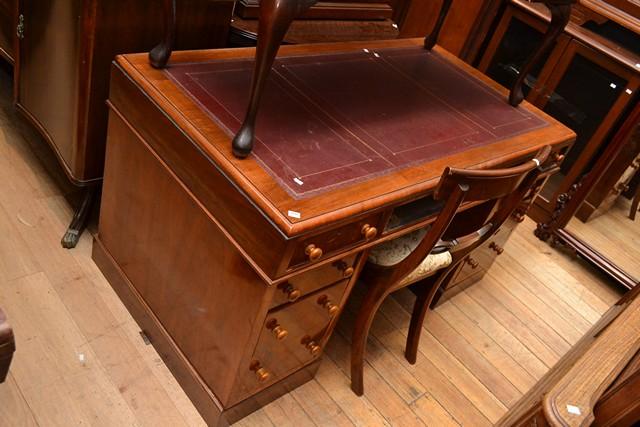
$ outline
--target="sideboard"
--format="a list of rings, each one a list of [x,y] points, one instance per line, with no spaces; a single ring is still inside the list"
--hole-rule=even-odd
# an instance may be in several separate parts
[[[0,54],[9,60],[14,60],[14,90],[16,107],[36,128],[50,145],[70,181],[85,190],[84,198],[62,242],[64,247],[74,247],[84,226],[95,194],[102,177],[107,123],[107,108],[105,104],[108,94],[110,64],[116,54],[149,50],[158,42],[164,29],[163,11],[160,2],[152,0],[0,0]],[[178,1],[176,45],[182,49],[194,48],[221,47],[226,44],[233,2],[224,0]]]

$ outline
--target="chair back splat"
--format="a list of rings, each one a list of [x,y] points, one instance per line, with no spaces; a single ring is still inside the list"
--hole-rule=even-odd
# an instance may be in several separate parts
[[[374,316],[382,302],[392,291],[414,284],[417,296],[413,311],[405,355],[409,362],[415,363],[420,333],[426,313],[440,289],[446,288],[469,253],[491,238],[534,188],[542,169],[550,157],[551,148],[547,145],[537,153],[535,158],[513,168],[486,170],[469,170],[450,168],[445,169],[433,197],[436,202],[443,202],[443,206],[436,219],[427,230],[420,230],[373,248],[362,277],[366,285],[366,292],[354,326],[352,345],[351,375],[352,389],[358,395],[363,395],[363,383],[362,370],[367,337]]]

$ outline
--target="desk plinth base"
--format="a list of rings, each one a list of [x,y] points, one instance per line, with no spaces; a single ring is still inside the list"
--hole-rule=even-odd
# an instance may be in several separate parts
[[[178,348],[160,322],[143,300],[103,245],[98,235],[94,240],[92,258],[109,282],[114,290],[154,347],[207,424],[211,426],[221,427],[230,425],[271,402],[314,378],[320,363],[318,359],[284,379],[253,396],[229,408],[224,408],[219,401],[198,375],[196,371]]]

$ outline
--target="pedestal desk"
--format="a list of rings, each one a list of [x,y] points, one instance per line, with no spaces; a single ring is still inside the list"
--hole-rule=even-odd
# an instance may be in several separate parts
[[[530,158],[547,143],[559,154],[573,141],[574,133],[526,103],[516,108],[509,106],[505,90],[439,47],[425,52],[421,38],[378,42],[283,46],[265,93],[253,154],[243,161],[232,156],[230,141],[242,122],[255,49],[240,49],[175,53],[167,70],[152,69],[145,54],[119,56],[112,71],[108,143],[100,225],[92,256],[208,423],[219,426],[234,421],[313,377],[319,358],[372,246],[429,224],[438,210],[429,196],[445,167],[488,168],[512,165]]]

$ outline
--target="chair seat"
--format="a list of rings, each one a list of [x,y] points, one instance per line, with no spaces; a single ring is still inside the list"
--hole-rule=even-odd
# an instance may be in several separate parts
[[[382,266],[392,266],[400,262],[412,253],[418,245],[429,229],[420,229],[413,232],[383,243],[373,248],[369,255],[368,261],[374,264]],[[441,269],[448,267],[452,262],[452,257],[450,251],[446,250],[442,252],[429,254],[414,271],[409,274],[401,281],[400,285],[405,285],[430,276],[435,272]]]

